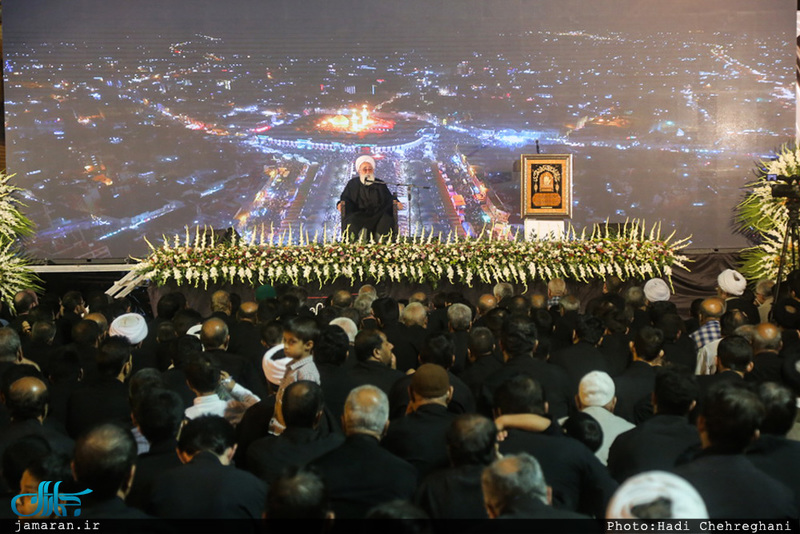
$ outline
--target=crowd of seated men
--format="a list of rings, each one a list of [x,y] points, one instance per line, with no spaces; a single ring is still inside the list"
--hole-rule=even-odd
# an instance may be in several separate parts
[[[772,295],[774,283],[762,280],[751,293],[740,273],[726,269],[685,321],[678,313],[668,283],[656,278],[637,284],[608,277],[599,296],[582,303],[563,279],[550,280],[545,293],[515,294],[512,284],[500,283],[473,303],[458,292],[414,293],[401,300],[380,296],[372,285],[337,291],[312,310],[303,287],[261,287],[249,303],[224,290],[210,293],[210,317],[190,308],[181,292],[166,293],[157,301],[155,318],[148,320],[124,299],[112,301],[103,294],[19,292],[0,332],[0,495],[0,517],[39,518],[74,514],[74,502],[43,510],[33,497],[42,481],[61,482],[61,492],[81,495],[80,518],[183,520],[206,519],[266,522],[296,518],[318,521],[321,528],[349,518],[470,519],[475,529],[489,529],[493,518],[587,519],[628,518],[796,519],[800,505],[800,446],[795,428],[800,387],[800,276],[790,275],[782,295]]]

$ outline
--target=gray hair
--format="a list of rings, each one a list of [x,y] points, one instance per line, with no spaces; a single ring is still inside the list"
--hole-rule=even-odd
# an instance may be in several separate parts
[[[509,298],[514,296],[514,291],[513,287],[510,283],[504,282],[500,282],[494,286],[493,291],[495,297],[499,302],[505,298]]]
[[[372,294],[366,293],[358,296],[353,303],[353,307],[358,311],[362,318],[366,317],[370,314],[371,310],[372,303],[378,298]]]
[[[627,304],[635,308],[640,308],[645,305],[645,297],[644,292],[642,288],[638,286],[630,286],[624,293],[624,299]]]
[[[354,388],[349,394],[344,405],[345,430],[347,434],[362,432],[382,433],[389,416],[389,403],[387,395],[377,387],[370,385],[365,385]]]
[[[16,331],[9,327],[2,327],[0,330],[0,359],[4,359],[7,360],[11,358],[16,358],[21,348],[21,341],[19,336]]]
[[[768,279],[762,279],[757,282],[755,289],[755,293],[768,297],[772,295],[775,284],[775,281]]]
[[[339,326],[347,335],[350,343],[353,343],[358,332],[358,328],[356,324],[352,319],[345,317],[337,317],[330,321],[329,325]]]
[[[531,455],[525,452],[514,455],[508,455],[494,462],[483,470],[481,480],[485,501],[501,511],[515,498],[522,496],[539,499],[547,505],[547,485],[539,462]]]
[[[403,323],[407,326],[418,325],[423,327],[427,314],[427,308],[419,302],[412,302],[405,307],[402,313],[402,317]]]
[[[448,307],[447,314],[448,321],[453,329],[456,331],[464,331],[468,330],[472,319],[472,312],[470,308],[464,304],[456,303]]]
[[[580,307],[580,299],[573,295],[567,295],[569,296],[562,297],[559,302],[560,306],[566,311],[579,311]]]

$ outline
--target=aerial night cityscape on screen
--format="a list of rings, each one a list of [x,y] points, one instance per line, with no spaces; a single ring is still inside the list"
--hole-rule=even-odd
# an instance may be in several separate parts
[[[322,2],[245,1],[71,2],[9,1],[4,10],[4,65],[7,166],[24,193],[27,212],[39,226],[28,252],[39,258],[141,257],[147,250],[143,237],[156,242],[162,234],[183,233],[185,226],[235,227],[242,235],[262,224],[277,230],[302,227],[311,233],[336,230],[340,220],[335,205],[359,154],[376,155],[376,175],[389,185],[406,207],[398,214],[402,234],[418,227],[473,235],[489,224],[505,230],[519,225],[519,155],[538,151],[575,157],[573,224],[578,228],[604,221],[640,217],[690,236],[697,248],[740,245],[730,229],[730,216],[755,162],[794,134],[794,6],[780,1],[759,9],[759,24],[735,2],[564,1]]]

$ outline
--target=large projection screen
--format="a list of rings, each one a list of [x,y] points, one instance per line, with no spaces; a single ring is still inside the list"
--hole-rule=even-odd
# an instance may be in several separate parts
[[[692,238],[693,248],[741,247],[746,241],[732,231],[732,214],[755,162],[794,136],[795,3],[787,1],[675,0],[224,0],[9,0],[3,5],[5,109],[8,172],[13,173],[39,231],[26,247],[38,259],[117,258],[147,254],[146,242],[199,225],[236,229],[243,234],[262,224],[276,231],[302,227],[312,235],[335,231],[340,219],[334,206],[359,154],[377,154],[377,176],[390,183],[411,184],[417,188],[391,187],[407,206],[400,214],[401,231],[422,227],[442,232],[477,233],[486,224],[519,224],[519,183],[514,167],[521,154],[541,152],[574,155],[574,224],[578,229],[599,222],[641,218]]]

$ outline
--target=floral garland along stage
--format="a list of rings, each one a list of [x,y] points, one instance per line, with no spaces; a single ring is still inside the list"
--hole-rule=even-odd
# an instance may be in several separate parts
[[[17,292],[27,289],[37,290],[41,288],[41,280],[30,268],[29,261],[21,251],[18,240],[34,234],[34,226],[30,219],[21,212],[20,208],[25,206],[18,198],[23,190],[9,183],[13,176],[0,172],[0,301],[13,307],[14,296]]]
[[[185,239],[177,235],[170,239],[164,237],[164,245],[156,248],[149,243],[153,253],[136,267],[137,272],[162,285],[173,279],[178,285],[207,286],[209,282],[292,283],[326,284],[343,277],[353,282],[369,279],[436,283],[443,279],[469,286],[476,280],[486,283],[505,281],[525,284],[536,279],[569,278],[585,281],[614,274],[622,278],[664,276],[670,281],[673,267],[685,267],[686,258],[678,252],[688,244],[689,238],[673,240],[674,234],[662,239],[660,224],[654,225],[648,234],[642,221],[626,223],[621,236],[603,237],[596,229],[588,239],[584,230],[579,237],[571,227],[565,239],[527,241],[484,238],[464,238],[452,235],[443,240],[433,234],[404,237],[397,241],[359,242],[331,239],[326,232],[321,242],[301,232],[299,243],[295,243],[291,230],[280,235],[262,229],[257,243],[255,230],[249,240],[235,238],[230,244],[215,243],[213,235],[207,240],[205,231],[196,227],[193,240],[187,227]]]
[[[776,154],[775,159],[765,162],[760,160],[754,171],[758,178],[755,182],[748,184],[750,190],[744,201],[737,206],[737,222],[743,232],[753,235],[759,240],[759,245],[743,250],[741,271],[748,280],[776,279],[778,273],[783,240],[787,229],[788,213],[785,205],[786,199],[773,197],[771,187],[767,180],[768,175],[774,175],[778,177],[795,176],[800,174],[800,147],[785,144]],[[791,253],[785,271],[787,273],[799,267],[791,264]]]

